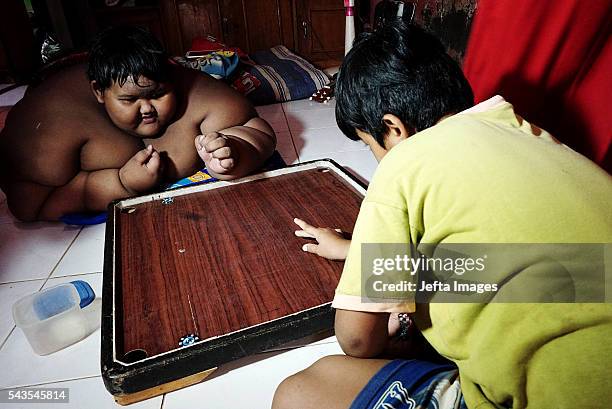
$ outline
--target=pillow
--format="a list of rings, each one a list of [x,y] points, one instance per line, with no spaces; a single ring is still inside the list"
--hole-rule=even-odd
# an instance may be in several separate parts
[[[245,94],[255,105],[262,105],[299,99],[310,97],[314,93],[330,82],[326,74],[304,59],[294,54],[284,46],[276,46],[268,50],[255,52],[250,55],[252,62],[247,59],[243,60],[243,68],[246,73],[246,77],[253,81],[253,77],[259,82],[258,86],[249,88]]]
[[[193,57],[192,52],[188,52],[186,57],[173,57],[172,60],[177,63],[185,67],[201,71],[206,73],[217,79],[221,79],[225,80],[231,77],[239,66],[240,60],[236,52],[228,50],[218,50]]]

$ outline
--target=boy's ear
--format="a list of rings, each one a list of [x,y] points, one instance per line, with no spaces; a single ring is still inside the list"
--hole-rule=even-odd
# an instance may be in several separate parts
[[[392,147],[411,136],[412,134],[409,128],[402,122],[400,118],[392,114],[385,114],[383,117],[383,121],[388,131],[385,134],[385,141],[388,148]]]
[[[90,81],[90,88],[92,92],[96,98],[99,103],[103,104],[104,102],[104,93],[102,89],[100,88],[95,80],[91,80],[93,81]]]

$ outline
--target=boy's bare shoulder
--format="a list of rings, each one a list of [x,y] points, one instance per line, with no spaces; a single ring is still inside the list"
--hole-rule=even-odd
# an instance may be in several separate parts
[[[47,76],[39,83],[29,87],[22,102],[29,102],[33,99],[38,98],[44,98],[48,101],[67,101],[90,102],[92,107],[94,101],[92,97],[86,72],[86,64],[76,64],[62,69]]]
[[[182,67],[177,67],[177,85],[185,100],[187,114],[198,122],[206,121],[214,128],[220,129],[243,124],[257,115],[251,103],[242,95],[225,83],[202,73]]]
[[[86,75],[86,67],[82,64],[68,67],[47,77],[41,82],[28,88],[23,98],[11,110],[10,114],[12,121],[6,124],[16,124],[22,132],[27,132],[27,124],[42,121],[48,126],[61,129],[65,132],[69,132],[74,126],[66,127],[67,123],[73,125],[75,121],[84,122],[98,116],[99,110],[89,88],[89,82]],[[41,130],[39,126],[37,132]]]

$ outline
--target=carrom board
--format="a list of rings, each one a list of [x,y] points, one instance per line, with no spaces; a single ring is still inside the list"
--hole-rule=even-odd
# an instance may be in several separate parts
[[[101,366],[105,385],[120,403],[139,400],[129,398],[145,394],[144,398],[183,386],[181,381],[245,356],[277,348],[283,345],[333,328],[333,311],[330,305],[343,266],[342,262],[328,260],[300,250],[307,240],[295,236],[294,218],[298,217],[316,226],[327,226],[352,231],[365,191],[364,186],[331,160],[322,160],[268,172],[229,182],[218,182],[111,202],[106,228],[105,258],[103,288]]]

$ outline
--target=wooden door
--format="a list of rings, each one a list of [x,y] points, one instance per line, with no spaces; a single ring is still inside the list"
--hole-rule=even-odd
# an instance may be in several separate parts
[[[223,39],[221,24],[220,5],[218,0],[175,0],[178,19],[178,23],[180,27],[181,41],[183,47],[183,51],[189,50],[193,39],[197,37],[206,37],[206,35],[212,35],[219,39]]]
[[[180,22],[178,17],[176,0],[150,0],[139,5],[121,6],[106,6],[103,1],[95,0],[89,0],[89,7],[81,6],[78,11],[75,7],[65,8],[66,17],[71,28],[72,40],[76,47],[86,47],[92,37],[100,30],[108,26],[127,25],[132,25],[146,28],[160,40],[168,52],[173,55],[183,54],[183,44],[181,35]]]
[[[267,49],[280,44],[293,48],[293,17],[291,0],[221,0],[221,20],[224,42],[229,45],[239,47],[246,52],[252,52]]]
[[[12,80],[27,79],[37,66],[37,51],[35,47],[32,30],[23,1],[17,0],[4,0],[2,4],[0,12],[0,73],[3,77],[7,76],[6,80]]]
[[[221,26],[223,37],[223,41],[229,46],[238,47],[244,51],[249,53],[249,37],[248,28],[244,5],[242,0],[221,0]]]
[[[307,59],[314,62],[325,61],[341,61],[344,54],[344,38],[345,20],[343,0],[296,0],[296,32],[297,52]]]
[[[145,28],[152,33],[155,37],[161,41],[164,47],[168,47],[163,30],[159,7],[154,6],[148,7],[131,7],[100,8],[95,10],[96,16],[96,20],[98,29],[102,29],[109,26],[118,26],[122,25],[137,26]]]

